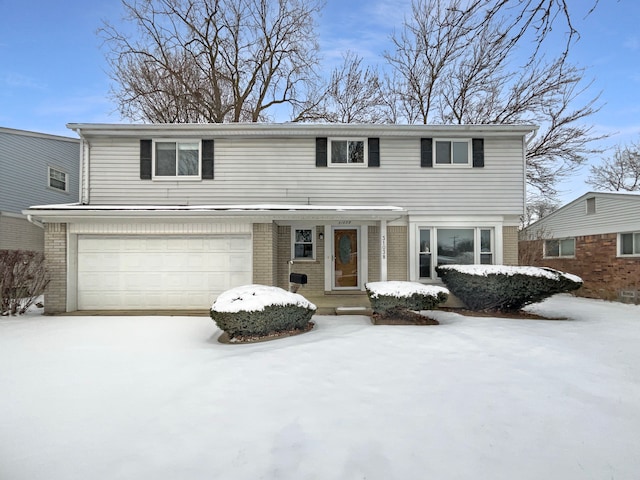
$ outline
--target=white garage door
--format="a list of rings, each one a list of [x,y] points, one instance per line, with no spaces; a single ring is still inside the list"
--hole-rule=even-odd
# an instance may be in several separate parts
[[[251,237],[246,235],[190,236],[122,236],[78,235],[78,310],[107,309],[208,309],[221,291],[252,282],[252,246]]]

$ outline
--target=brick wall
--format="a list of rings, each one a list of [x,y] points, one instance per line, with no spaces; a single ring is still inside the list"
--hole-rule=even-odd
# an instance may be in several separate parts
[[[44,252],[44,233],[43,229],[31,223],[25,218],[21,218],[0,213],[0,249],[9,250],[24,250]]]
[[[47,269],[51,280],[45,291],[45,305],[44,314],[51,314],[62,313],[66,311],[66,297],[67,263],[66,259],[67,247],[67,224],[45,224],[44,252]]]
[[[387,228],[387,250],[388,254],[387,258],[388,280],[391,281],[395,280],[404,281],[408,280],[408,228],[405,226],[391,226]]]
[[[503,227],[503,265],[519,265],[518,252],[518,227],[512,226]]]
[[[290,271],[295,273],[306,274],[308,278],[308,284],[304,285],[298,292],[302,294],[311,296],[324,294],[324,241],[319,241],[319,235],[324,233],[324,226],[316,226],[315,236],[316,258],[314,261],[295,261]],[[289,267],[288,262],[291,258],[291,226],[278,226],[277,283],[278,287],[289,290]]]
[[[380,228],[377,226],[369,226],[368,229],[368,282],[380,281],[380,272],[381,268],[380,257]]]
[[[276,231],[277,227],[271,223],[253,224],[253,282],[257,284],[270,285],[274,285],[276,278],[276,260],[274,257],[274,251],[277,251],[277,236]]]
[[[623,258],[617,257],[617,234],[596,235],[575,237],[576,243],[575,258],[561,258],[556,259],[542,258],[543,250],[543,240],[521,241],[519,247],[521,261],[525,264],[550,267],[580,276],[584,282],[583,287],[575,293],[580,296],[610,300],[619,300],[640,303],[640,257],[630,258]]]

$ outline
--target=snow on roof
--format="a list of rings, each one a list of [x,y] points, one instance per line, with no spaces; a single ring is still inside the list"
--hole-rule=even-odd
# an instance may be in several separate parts
[[[267,306],[276,305],[284,306],[289,305],[315,310],[317,306],[305,299],[302,295],[290,292],[277,287],[253,284],[232,288],[220,294],[210,309],[217,312],[236,313],[242,311],[263,311]]]
[[[448,289],[440,286],[432,285],[427,285],[416,282],[400,281],[385,281],[381,282],[370,282],[365,285],[367,289],[372,292],[371,294],[374,299],[381,295],[399,297],[409,297],[415,294],[421,294],[436,297],[440,293],[450,294],[449,293]]]
[[[494,265],[475,265],[443,265],[439,268],[455,270],[466,274],[480,276],[486,276],[492,274],[501,274],[511,276],[518,274],[556,279],[561,275],[572,281],[579,283],[583,282],[581,278],[575,275],[548,268],[535,267],[531,266],[516,266]]]

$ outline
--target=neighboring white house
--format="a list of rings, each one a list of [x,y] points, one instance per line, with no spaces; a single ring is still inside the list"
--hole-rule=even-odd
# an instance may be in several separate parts
[[[577,294],[591,297],[640,303],[640,194],[588,192],[526,228],[522,233],[521,254],[528,254],[527,262],[540,266],[547,266],[576,274],[583,278],[584,284]]]
[[[0,250],[21,250],[44,251],[44,234],[43,229],[29,222],[22,210],[34,204],[51,203],[66,203],[77,202],[79,198],[79,139],[12,129],[0,127]]]
[[[306,274],[309,282],[299,291],[322,307],[368,304],[364,288],[366,281],[393,280],[438,281],[434,267],[440,263],[476,263],[517,264],[517,232],[525,201],[525,143],[537,128],[533,126],[477,125],[455,126],[308,124],[189,124],[133,125],[69,124],[82,140],[80,204],[34,206],[24,212],[45,225],[47,259],[53,277],[47,296],[46,309],[50,313],[78,310],[138,309],[207,309],[220,292],[240,284],[257,283],[289,287],[289,272]]]

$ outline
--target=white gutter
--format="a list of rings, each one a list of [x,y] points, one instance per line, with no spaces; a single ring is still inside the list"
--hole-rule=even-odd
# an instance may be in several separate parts
[[[44,229],[44,224],[41,222],[33,218],[31,214],[28,214],[27,217],[28,222],[33,224],[40,228]]]

